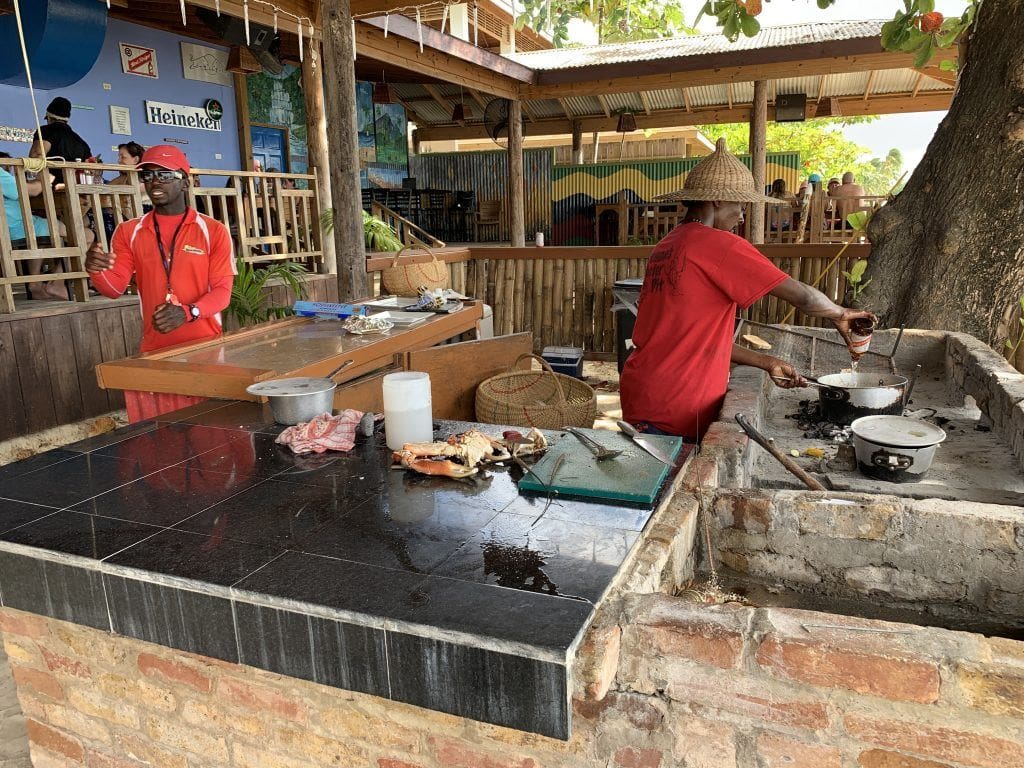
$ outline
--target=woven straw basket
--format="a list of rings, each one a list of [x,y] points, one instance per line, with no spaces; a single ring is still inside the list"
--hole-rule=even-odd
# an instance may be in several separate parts
[[[595,392],[590,386],[576,378],[555,372],[543,358],[532,354],[522,354],[510,370],[487,379],[478,386],[475,399],[476,419],[484,423],[537,427],[547,429],[561,429],[566,426],[591,428],[598,412]],[[543,371],[517,369],[523,359],[534,359],[541,363]]]
[[[407,297],[417,297],[419,288],[438,289],[448,287],[449,276],[446,262],[438,259],[430,249],[423,246],[407,246],[397,251],[390,266],[382,270],[381,279],[385,293]],[[404,263],[400,263],[402,255],[414,251],[423,251],[431,257],[431,262],[421,263],[413,263],[411,259]]]

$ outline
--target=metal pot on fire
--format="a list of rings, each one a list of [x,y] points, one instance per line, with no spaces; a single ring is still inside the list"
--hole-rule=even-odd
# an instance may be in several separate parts
[[[900,415],[903,411],[908,379],[902,376],[889,374],[847,372],[822,376],[817,379],[819,385],[819,398],[821,418],[837,425],[850,425],[855,419],[877,415]]]
[[[908,417],[887,415],[861,417],[852,422],[851,429],[857,462],[861,472],[871,478],[891,482],[915,482],[920,480],[931,466],[938,445],[945,440],[946,434],[942,429],[931,423]]]

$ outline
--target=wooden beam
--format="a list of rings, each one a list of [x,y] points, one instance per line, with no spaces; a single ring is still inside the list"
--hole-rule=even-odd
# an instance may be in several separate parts
[[[533,71],[506,58],[475,47],[468,43],[423,26],[424,50],[420,52],[415,23],[403,16],[391,15],[388,38],[383,35],[383,18],[361,20],[356,26],[356,39],[359,55],[444,82],[458,84],[486,93],[511,99],[517,97],[520,85],[533,81]]]
[[[727,84],[727,98],[728,108],[731,109],[733,108],[733,83],[731,82]]]
[[[443,97],[435,86],[430,84],[422,84],[422,88],[424,89],[434,102],[438,104],[446,114],[450,115],[453,110],[452,103]]]
[[[689,93],[689,88],[684,87],[680,90],[682,90],[683,98],[686,112],[692,112],[692,106]]]
[[[827,84],[829,76],[828,74],[822,74],[819,79],[819,86],[817,100],[819,102],[823,99]]]
[[[525,212],[524,181],[523,126],[520,100],[512,100],[509,106],[509,129],[507,155],[508,169],[510,238],[512,247],[525,247]]]
[[[769,80],[799,77],[814,77],[825,74],[908,68],[913,66],[913,54],[883,51],[852,56],[820,57],[804,60],[795,60],[764,64],[730,64],[728,59],[719,67],[695,69],[696,64],[685,65],[675,62],[677,69],[649,74],[630,74],[638,70],[642,72],[650,68],[634,66],[632,70],[620,71],[616,76],[591,79],[587,72],[594,68],[576,68],[544,71],[537,74],[537,85],[524,84],[520,91],[523,98],[534,99],[660,90],[723,84],[730,82],[751,82],[761,79]],[[573,79],[551,83],[545,79],[555,73],[573,73]],[[944,49],[935,54],[939,60],[955,58],[955,51]],[[701,65],[710,57],[689,57]],[[732,61],[743,59],[737,54]]]
[[[865,101],[859,95],[837,99],[843,115],[874,115],[947,110],[951,102],[952,92],[927,92],[913,99],[909,93],[878,95]],[[751,114],[751,105],[735,105],[731,111],[724,106],[688,111],[684,109],[659,110],[649,115],[636,114],[637,129],[676,127],[705,124],[748,122]],[[456,126],[422,127],[420,131],[422,141],[483,139],[487,137],[482,125],[468,125],[463,128]],[[572,121],[562,118],[545,118],[526,125],[525,134],[533,136],[572,135]],[[598,116],[577,118],[584,133],[616,130],[617,120],[611,117]],[[812,101],[808,106],[808,117],[812,119],[818,106]],[[774,107],[768,107],[768,120],[774,120]]]
[[[639,95],[644,111],[646,115],[650,115],[652,112],[652,110],[649,99],[645,91],[640,91]]]
[[[956,72],[942,70],[935,66],[929,66],[922,68],[916,68],[917,72],[927,77],[952,87],[956,85],[957,80],[957,76]]]
[[[531,110],[526,102],[521,102],[522,111],[526,116],[528,120],[532,123],[537,122],[537,118],[534,112]]]
[[[597,94],[598,99],[606,117],[610,117],[611,116],[609,105],[605,96],[601,94]]]
[[[869,98],[871,90],[877,75],[877,69],[870,72],[865,90],[863,96],[863,100],[867,100]]]
[[[484,99],[479,92],[471,88],[467,88],[466,90],[474,101],[475,101],[480,108],[482,113],[486,108],[487,100]]]
[[[572,155],[572,163],[576,165],[584,165],[582,134],[582,129],[579,121],[572,121],[572,143],[571,147]]]
[[[313,43],[303,61],[301,68],[302,87],[306,116],[308,159],[311,172],[317,173],[317,186],[318,192],[316,217],[319,222],[319,215],[325,210],[333,209],[330,180],[330,166],[324,94],[323,62],[318,43]],[[323,271],[329,274],[337,274],[337,262],[334,238],[330,235],[320,238],[323,255]]]
[[[303,23],[303,33],[308,39],[310,20],[314,30],[313,37],[319,39],[321,35],[321,26],[318,22],[317,10],[313,0],[275,0],[275,4],[280,8],[295,16],[306,17],[309,21]],[[272,10],[262,3],[252,2],[247,4],[250,22],[271,27],[275,24]],[[240,19],[244,17],[245,13],[242,0],[219,0],[220,13]],[[292,17],[278,14],[278,27],[292,33],[298,32],[298,24]],[[219,6],[217,0],[188,0],[188,5],[214,10]]]
[[[572,112],[567,103],[565,99],[559,98],[557,100],[562,108],[567,120],[572,121],[576,119],[576,116]]]
[[[912,98],[916,98],[926,76],[924,73],[919,73],[912,92]]]
[[[321,22],[323,30],[324,50],[323,61],[325,82],[330,84],[331,97],[326,100],[326,123],[330,125],[328,136],[331,193],[334,206],[333,233],[337,263],[338,297],[340,301],[350,301],[367,295],[369,291],[366,269],[365,240],[362,214],[359,159],[357,142],[358,126],[356,111],[356,84],[354,66],[356,46],[348,0],[325,0],[321,6]]]
[[[751,158],[751,166],[755,191],[763,193],[766,183],[766,134],[768,107],[768,83],[762,80],[754,83],[753,101],[750,120],[749,143]],[[748,239],[755,244],[764,243],[765,217],[765,205],[753,205],[750,210],[750,224],[748,230]]]

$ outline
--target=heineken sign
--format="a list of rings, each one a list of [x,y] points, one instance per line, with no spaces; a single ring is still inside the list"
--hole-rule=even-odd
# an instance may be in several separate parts
[[[214,119],[205,107],[196,107],[151,101],[145,101],[147,123],[151,124],[214,131],[222,131],[220,119]]]

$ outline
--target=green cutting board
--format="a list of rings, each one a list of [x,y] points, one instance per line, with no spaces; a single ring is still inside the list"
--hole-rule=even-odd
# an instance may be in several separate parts
[[[619,456],[600,461],[573,435],[565,433],[531,469],[545,484],[531,473],[525,474],[518,484],[519,490],[546,493],[551,490],[563,495],[647,504],[652,504],[670,469],[634,443],[625,435],[617,431],[585,429],[581,430],[609,449],[624,451]],[[683,443],[680,437],[658,436],[644,436],[656,442],[669,457],[676,459]],[[552,481],[552,473],[561,455],[566,457],[559,465]]]

